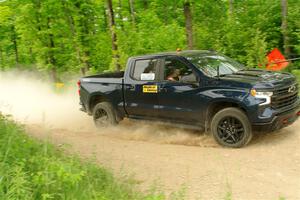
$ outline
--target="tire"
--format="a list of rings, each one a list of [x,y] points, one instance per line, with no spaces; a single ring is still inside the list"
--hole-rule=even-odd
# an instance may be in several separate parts
[[[231,108],[226,108],[221,110],[215,114],[211,122],[211,131],[214,138],[220,145],[227,147],[235,148],[239,148],[244,146],[248,144],[251,140],[253,135],[251,125],[247,117],[244,112],[237,108],[229,107]]]
[[[95,125],[97,128],[101,128],[110,126],[118,124],[117,118],[116,111],[110,103],[106,102],[101,102],[96,105],[93,110],[93,118]]]

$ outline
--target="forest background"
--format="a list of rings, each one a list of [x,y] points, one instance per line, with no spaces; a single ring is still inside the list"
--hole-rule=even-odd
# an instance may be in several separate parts
[[[264,67],[266,63],[266,54],[274,48],[279,48],[286,58],[295,58],[300,56],[300,6],[298,0],[181,0],[0,0],[0,70],[4,71],[12,69],[37,71],[55,82],[64,81],[71,75],[82,75],[99,73],[105,71],[117,71],[125,68],[127,58],[131,56],[166,51],[174,51],[178,48],[185,49],[212,49],[227,55],[245,64],[249,67]],[[297,73],[300,63],[296,61],[288,66],[287,70]]]

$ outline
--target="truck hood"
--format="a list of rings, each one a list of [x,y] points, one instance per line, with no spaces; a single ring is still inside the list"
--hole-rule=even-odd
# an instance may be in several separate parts
[[[255,69],[246,69],[237,72],[233,74],[226,75],[221,78],[222,80],[231,81],[250,84],[254,87],[261,88],[269,88],[280,87],[287,84],[291,84],[296,81],[296,77],[291,74],[283,72],[278,72],[270,71]]]

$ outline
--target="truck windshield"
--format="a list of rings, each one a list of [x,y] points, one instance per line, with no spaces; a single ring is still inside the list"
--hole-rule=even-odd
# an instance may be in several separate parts
[[[195,55],[191,56],[185,57],[207,76],[213,77],[218,75],[218,66],[219,68],[219,74],[220,76],[230,74],[232,74],[240,70],[243,70],[245,67],[241,64],[228,57],[221,55]]]

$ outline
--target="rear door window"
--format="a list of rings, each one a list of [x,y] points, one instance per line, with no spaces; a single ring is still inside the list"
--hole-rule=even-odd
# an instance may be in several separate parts
[[[136,60],[135,63],[134,69],[132,74],[132,78],[136,80],[143,81],[153,81],[157,79],[157,77],[158,59],[145,59],[141,60]]]

